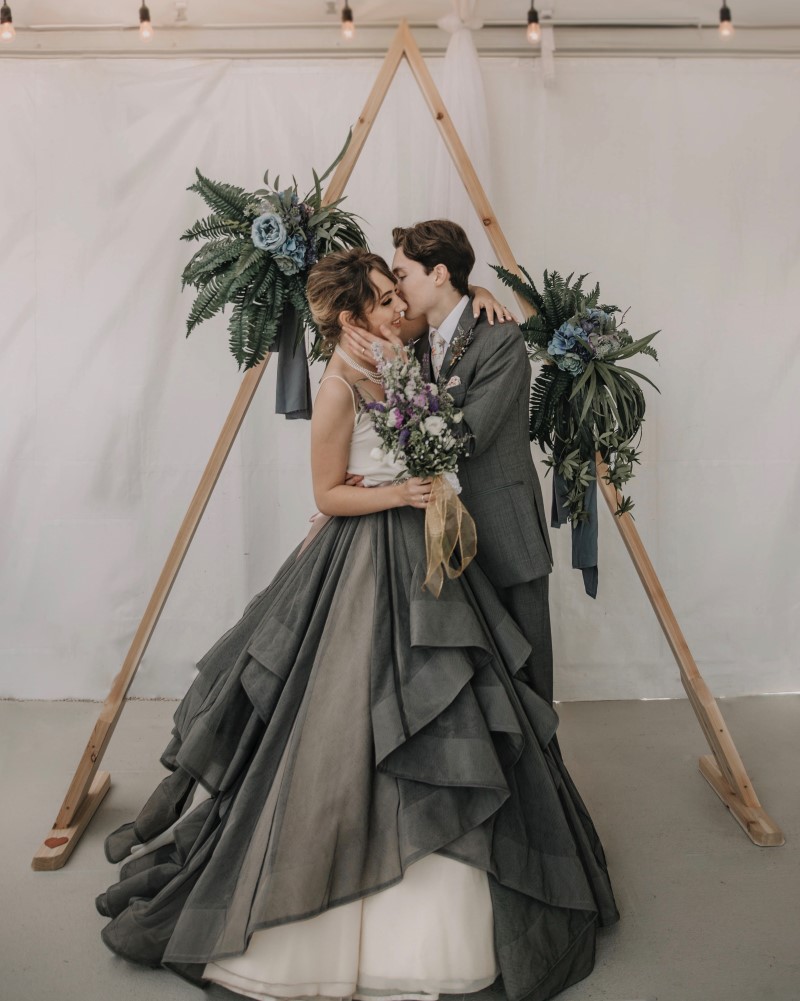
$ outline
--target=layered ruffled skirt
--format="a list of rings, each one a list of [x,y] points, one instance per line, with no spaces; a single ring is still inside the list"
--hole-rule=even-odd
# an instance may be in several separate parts
[[[259,998],[434,998],[441,994],[478,992],[496,981],[510,1001],[544,1001],[588,974],[593,967],[596,928],[618,920],[602,847],[592,822],[553,744],[558,714],[529,687],[520,671],[531,650],[477,566],[445,585],[439,599],[422,590],[425,562],[422,512],[406,508],[358,518],[333,518],[302,553],[296,549],[267,589],[254,597],[239,620],[200,661],[198,676],[175,712],[173,737],[161,760],[170,771],[135,819],[108,837],[105,850],[111,862],[125,859],[120,880],[96,901],[101,913],[112,918],[102,936],[112,951],[144,965],[163,965],[200,984],[215,981],[244,996]]]

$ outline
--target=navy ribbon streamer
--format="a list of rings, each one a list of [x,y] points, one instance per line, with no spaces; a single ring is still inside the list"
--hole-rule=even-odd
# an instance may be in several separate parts
[[[308,420],[312,417],[312,402],[309,370],[300,320],[294,308],[288,305],[284,310],[279,331],[271,350],[278,354],[278,360],[276,394],[276,413],[282,414],[289,420],[299,419]]]
[[[594,460],[590,460],[590,471],[594,478],[585,491],[584,509],[589,515],[588,520],[571,523],[572,535],[572,567],[582,570],[585,591],[591,598],[596,598],[599,580],[598,561],[598,532],[596,468]],[[559,528],[568,521],[568,506],[566,502],[566,496],[569,490],[567,483],[554,469],[551,514],[551,527]]]

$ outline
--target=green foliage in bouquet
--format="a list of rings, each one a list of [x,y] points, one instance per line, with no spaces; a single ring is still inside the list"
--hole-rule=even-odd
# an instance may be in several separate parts
[[[608,465],[607,481],[620,491],[632,477],[640,456],[633,443],[640,434],[645,412],[645,400],[637,378],[657,388],[646,375],[618,363],[639,354],[658,359],[650,343],[659,331],[636,340],[622,327],[617,325],[616,314],[622,311],[615,305],[601,304],[599,283],[590,292],[583,289],[584,274],[572,284],[572,273],[565,279],[557,272],[544,272],[541,293],[524,267],[520,269],[526,280],[501,267],[494,267],[502,281],[536,308],[537,313],[520,325],[532,360],[545,362],[532,387],[530,415],[530,435],[549,456],[545,463],[563,477],[568,489],[566,500],[571,520],[579,522],[589,518],[584,503],[587,488],[594,478],[593,463],[597,451]],[[623,496],[616,509],[617,516],[634,508],[631,499]]]
[[[321,177],[312,170],[314,185],[310,192],[300,199],[295,179],[290,187],[281,190],[279,176],[270,188],[269,171],[264,175],[264,188],[251,192],[227,183],[212,181],[196,169],[197,181],[187,189],[199,193],[213,213],[191,226],[180,239],[205,241],[186,266],[182,276],[182,289],[189,285],[199,290],[187,319],[187,337],[196,326],[232,305],[228,328],[230,348],[241,369],[259,364],[274,343],[286,314],[296,318],[300,337],[305,326],[314,333],[315,346],[319,339],[308,305],[305,288],[309,268],[330,251],[366,245],[366,238],[354,215],[339,208],[342,198],[323,206],[322,184],[344,155],[350,140],[350,135],[343,149]]]

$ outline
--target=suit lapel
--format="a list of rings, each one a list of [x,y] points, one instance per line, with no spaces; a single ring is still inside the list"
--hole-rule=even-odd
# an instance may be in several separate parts
[[[470,298],[462,313],[453,336],[449,342],[437,381],[441,384],[448,376],[463,355],[463,351],[454,359],[454,352],[470,335],[477,323],[479,318],[474,317],[472,299]]]
[[[428,334],[424,334],[418,338],[414,345],[414,352],[421,367],[421,374],[424,381],[429,382],[433,381],[431,362],[431,354]]]

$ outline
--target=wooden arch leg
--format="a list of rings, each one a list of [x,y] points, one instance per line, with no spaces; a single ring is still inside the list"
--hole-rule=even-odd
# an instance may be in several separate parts
[[[780,846],[786,842],[782,831],[760,804],[716,701],[700,673],[631,517],[626,514],[614,519],[633,563],[678,665],[682,683],[713,754],[699,758],[700,771],[754,844],[761,846]],[[613,515],[617,508],[617,490],[604,479],[608,468],[597,453],[596,458],[598,484]]]
[[[31,867],[35,870],[57,870],[66,863],[92,816],[110,787],[109,772],[98,772],[98,768],[123,710],[126,696],[211,495],[270,357],[269,354],[260,365],[249,370],[243,378],[237,395],[181,525],[125,659],[101,710],[51,831],[34,856]]]

